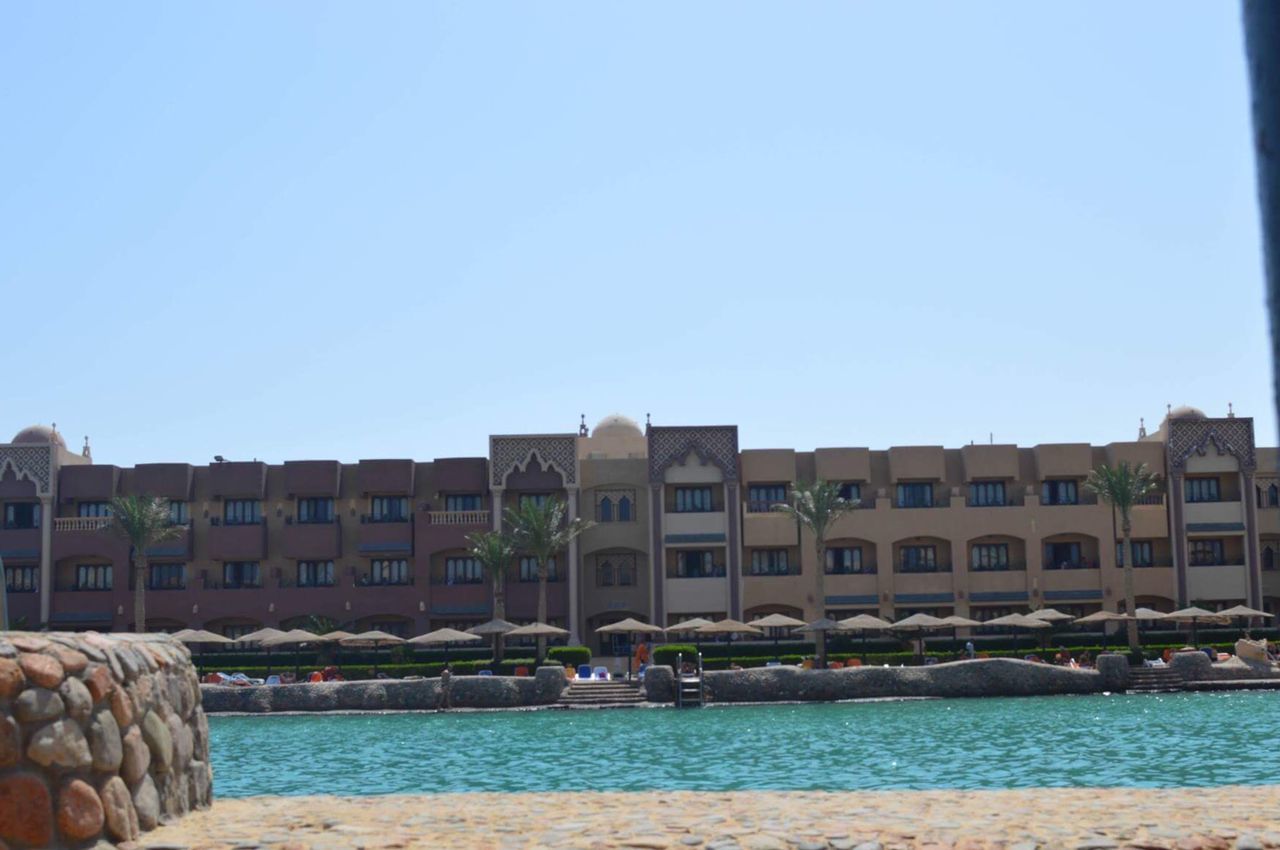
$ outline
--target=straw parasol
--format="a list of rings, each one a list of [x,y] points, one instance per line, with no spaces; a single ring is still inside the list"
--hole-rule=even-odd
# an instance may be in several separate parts
[[[695,617],[677,623],[664,629],[668,633],[693,633],[695,641],[695,649],[700,655],[700,649],[701,635],[697,633],[697,629],[706,625],[710,625],[713,621],[699,617]]]
[[[596,631],[603,634],[625,633],[628,637],[628,678],[631,674],[632,651],[633,635],[638,633],[645,634],[660,634],[665,631],[660,627],[631,618],[627,618],[620,621],[600,627]]]
[[[171,635],[185,644],[197,646],[201,644],[230,644],[235,641],[222,635],[204,630],[183,629]],[[196,653],[194,662],[196,667],[197,677],[199,674],[199,653]]]
[[[985,621],[984,626],[992,626],[1011,627],[1016,630],[1023,629],[1031,630],[1048,629],[1052,627],[1051,623],[1043,619],[1015,613]],[[1017,638],[1015,634],[1015,650],[1017,646]]]
[[[1135,619],[1129,615],[1105,610],[1100,610],[1093,613],[1077,619],[1075,623],[1090,625],[1096,623],[1102,625],[1102,647],[1104,652],[1108,650],[1106,623],[1115,622],[1126,622]]]
[[[1164,618],[1174,622],[1191,622],[1191,645],[1198,645],[1197,625],[1200,620],[1214,621],[1221,623],[1226,619],[1219,613],[1195,606],[1192,606],[1166,614]]]
[[[830,631],[837,631],[843,629],[839,622],[827,617],[823,617],[795,629],[796,632],[812,632],[818,635],[821,642],[822,651],[821,656],[824,666],[826,657],[826,647],[827,633]]]
[[[265,648],[272,648],[278,646],[294,646],[295,672],[294,670],[295,680],[300,674],[300,660],[298,650],[301,645],[324,643],[324,639],[317,635],[302,629],[292,629],[279,635],[262,639],[259,643]]]
[[[337,640],[340,646],[366,647],[374,649],[373,675],[376,680],[378,673],[378,657],[376,651],[380,646],[398,645],[407,642],[404,638],[379,630],[370,630]]]
[[[542,638],[553,637],[561,637],[569,634],[569,630],[539,622],[535,622],[517,627],[506,633],[507,636]],[[544,658],[535,656],[535,664],[540,664]],[[538,645],[545,646],[545,642]]]
[[[941,619],[945,624],[953,629],[979,627],[984,625],[982,622],[958,615],[951,615]]]
[[[748,625],[763,629],[775,629],[780,630],[786,628],[794,629],[806,626],[805,621],[779,613],[773,613],[748,622]],[[779,639],[778,631],[774,631],[775,651],[775,660],[780,660]]]
[[[725,635],[727,640],[727,659],[730,666],[732,666],[732,638],[734,634],[749,634],[758,635],[762,634],[760,629],[737,620],[726,618],[695,629],[695,634],[710,635]]]
[[[265,627],[236,638],[235,642],[240,643],[256,645],[265,650],[267,674],[271,675],[271,656],[270,647],[263,646],[263,641],[268,638],[278,637],[286,633],[281,630],[269,627]]]
[[[888,621],[873,615],[862,613],[838,621],[840,625],[844,630],[856,630],[861,633],[862,643],[862,659],[865,663],[866,647],[866,632],[871,631],[887,631],[893,628],[892,624]]]
[[[482,636],[449,628],[442,628],[408,639],[407,644],[430,646],[442,644],[445,648],[445,658],[444,663],[447,668],[449,663],[448,652],[448,646],[453,643],[471,643],[484,641]]]
[[[1044,620],[1051,623],[1069,621],[1075,619],[1072,615],[1050,608],[1044,608],[1029,612],[1027,616]]]
[[[893,630],[898,630],[916,632],[919,636],[919,649],[918,656],[923,660],[924,650],[924,641],[923,632],[929,630],[936,630],[950,627],[943,619],[922,613],[917,613],[892,624]]]
[[[499,618],[495,618],[466,630],[470,634],[492,638],[494,654],[493,658],[495,662],[500,661],[503,656],[503,649],[504,645],[502,636],[516,628],[515,624]]]
[[[1218,615],[1224,617],[1236,617],[1245,618],[1245,634],[1248,638],[1252,618],[1270,618],[1274,615],[1243,605],[1237,605],[1218,612]]]

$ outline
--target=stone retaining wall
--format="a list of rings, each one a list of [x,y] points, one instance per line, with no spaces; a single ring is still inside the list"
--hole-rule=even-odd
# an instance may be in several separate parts
[[[710,671],[705,674],[706,693],[711,702],[829,701],[868,698],[1017,696],[1092,693],[1109,689],[1103,674],[1093,670],[1074,669],[1013,659],[985,659],[916,667],[861,667],[832,670],[805,670],[795,667],[771,667],[732,671]],[[668,702],[674,700],[674,678],[669,666],[646,671],[646,695],[651,701]]]
[[[79,848],[104,838],[119,842],[132,841],[158,823],[210,804],[212,776],[208,760],[208,723],[200,705],[198,683],[186,647],[165,635],[0,632],[0,846],[15,848]]]
[[[431,710],[446,706],[440,677],[413,680],[385,680],[236,687],[208,685],[200,686],[205,711],[259,713],[294,711],[301,712],[403,710]],[[539,667],[533,677],[481,676],[454,676],[450,679],[448,708],[508,708],[554,704],[568,683],[562,666]]]

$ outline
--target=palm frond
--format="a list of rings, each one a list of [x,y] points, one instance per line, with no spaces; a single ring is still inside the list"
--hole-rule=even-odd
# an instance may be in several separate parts
[[[184,528],[172,523],[168,499],[145,495],[126,495],[114,498],[110,505],[112,520],[110,528],[115,535],[131,544],[135,549],[141,552],[154,545],[179,536]]]
[[[819,479],[811,483],[801,482],[793,488],[790,502],[777,505],[776,509],[787,514],[814,533],[820,542],[824,540],[831,526],[842,516],[858,507],[861,500],[841,498],[839,485]]]
[[[1084,484],[1085,488],[1097,495],[1103,501],[1113,507],[1126,517],[1133,506],[1146,496],[1159,489],[1161,480],[1142,463],[1132,466],[1128,461],[1123,461],[1113,466],[1104,463],[1091,471]]]

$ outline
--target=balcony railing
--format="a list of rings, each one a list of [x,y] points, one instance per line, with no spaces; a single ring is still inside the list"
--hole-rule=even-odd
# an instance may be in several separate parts
[[[54,519],[54,531],[77,532],[93,532],[109,528],[112,524],[114,518],[109,517],[67,517]]]
[[[1149,494],[1138,499],[1135,503],[1137,505],[1164,505],[1165,501],[1165,495],[1162,491]]]
[[[75,580],[59,580],[55,582],[54,587],[56,591],[65,592],[109,592],[113,589],[111,585],[106,586],[86,584],[82,584]]]
[[[949,563],[941,563],[921,564],[899,564],[894,571],[901,574],[916,574],[929,573],[952,572],[952,565]]]
[[[1046,570],[1066,570],[1099,569],[1099,560],[1081,557],[1077,559],[1054,561],[1046,561],[1042,567]]]
[[[477,510],[473,511],[434,511],[428,512],[429,521],[431,525],[478,525],[487,526],[490,522],[490,512],[486,510]]]
[[[408,514],[395,516],[375,516],[374,515],[361,515],[360,520],[361,524],[388,524],[407,523],[411,520]]]
[[[365,573],[365,575],[357,576],[355,580],[355,586],[360,587],[401,586],[410,586],[414,585],[414,576],[394,577],[375,577]]]
[[[995,572],[1026,571],[1026,561],[1016,560],[1012,560],[1005,563],[990,565],[975,565],[971,564],[969,567],[969,572]]]
[[[726,566],[722,564],[714,565],[710,568],[701,568],[694,570],[684,570],[678,567],[668,572],[668,577],[685,579],[724,578],[727,574]]]
[[[773,500],[747,501],[747,513],[752,514],[764,514],[777,512],[781,512],[781,502]]]

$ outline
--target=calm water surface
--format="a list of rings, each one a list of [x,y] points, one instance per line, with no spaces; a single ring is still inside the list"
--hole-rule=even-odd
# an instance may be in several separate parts
[[[561,711],[430,714],[210,717],[216,795],[226,797],[329,793],[345,795],[455,791],[831,789],[1005,788],[1055,786],[1197,786],[1280,782],[1280,692],[1052,697],[731,707],[684,710]]]

